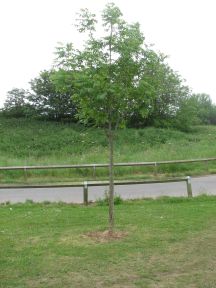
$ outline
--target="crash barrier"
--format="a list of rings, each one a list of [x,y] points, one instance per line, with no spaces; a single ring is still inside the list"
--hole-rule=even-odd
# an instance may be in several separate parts
[[[108,186],[110,182],[106,181],[85,181],[82,183],[63,184],[55,185],[12,185],[8,186],[4,185],[0,186],[0,189],[18,189],[47,188],[55,188],[74,187],[83,187],[83,203],[84,205],[88,205],[88,188],[94,186]],[[178,182],[186,182],[187,194],[188,198],[193,196],[192,191],[191,178],[192,177],[188,176],[187,177],[179,178],[167,179],[155,180],[135,181],[116,181],[115,180],[114,185],[130,185],[149,184],[167,183]]]

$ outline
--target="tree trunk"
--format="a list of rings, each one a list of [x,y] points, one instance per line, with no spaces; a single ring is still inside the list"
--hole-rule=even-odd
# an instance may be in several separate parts
[[[114,155],[113,146],[113,134],[112,125],[110,122],[109,124],[108,138],[109,142],[109,233],[112,234],[114,229],[114,184],[113,161],[113,153]]]

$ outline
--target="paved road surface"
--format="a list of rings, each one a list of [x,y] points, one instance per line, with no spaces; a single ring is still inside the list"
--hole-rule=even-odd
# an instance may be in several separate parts
[[[79,187],[73,188],[47,188],[25,189],[0,189],[0,203],[8,201],[12,203],[21,202],[25,202],[28,198],[36,202],[50,201],[55,202],[61,201],[69,203],[82,203],[83,199],[83,189]],[[178,183],[148,184],[130,185],[126,186],[124,185],[115,187],[115,192],[120,195],[124,199],[131,199],[147,197],[153,197],[153,198],[161,196],[187,196],[186,183],[184,182],[180,182]],[[192,178],[192,185],[193,195],[198,195],[203,193],[216,195],[216,175],[210,175],[212,176],[207,176]],[[107,187],[89,187],[89,200],[93,201],[104,196],[104,192],[106,191]]]

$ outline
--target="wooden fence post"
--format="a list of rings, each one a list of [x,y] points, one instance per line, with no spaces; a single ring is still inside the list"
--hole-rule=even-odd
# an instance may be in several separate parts
[[[189,198],[192,197],[193,197],[192,191],[191,178],[192,177],[188,176],[186,177],[187,187],[187,193]]]
[[[88,182],[86,181],[84,181],[83,188],[83,203],[84,205],[88,205]]]

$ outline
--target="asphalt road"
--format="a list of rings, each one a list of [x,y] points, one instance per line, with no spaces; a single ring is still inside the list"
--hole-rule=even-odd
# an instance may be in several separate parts
[[[83,199],[83,188],[77,187],[72,188],[50,188],[18,189],[0,189],[0,204],[10,200],[11,203],[24,202],[27,200],[32,200],[35,202],[39,202],[48,201],[55,202],[62,201],[68,203],[82,203]],[[161,196],[187,196],[186,182],[179,182],[177,183],[147,184],[115,186],[115,193],[119,195],[124,199],[133,199],[146,197],[150,197],[155,198]],[[192,178],[192,185],[193,195],[197,195],[205,193],[211,195],[216,195],[216,175],[210,175],[212,176],[207,176]],[[106,186],[102,186],[98,187],[89,187],[89,200],[93,201],[104,196],[105,191],[108,190]]]

